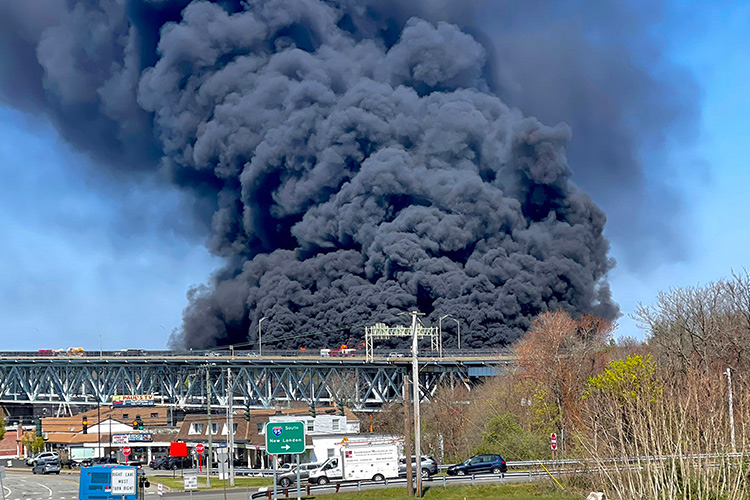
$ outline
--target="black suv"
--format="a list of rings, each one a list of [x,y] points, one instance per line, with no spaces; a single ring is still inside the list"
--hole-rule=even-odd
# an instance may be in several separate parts
[[[423,478],[428,478],[438,473],[438,465],[436,460],[431,456],[422,455],[421,462],[421,473]],[[399,458],[399,477],[406,477],[406,457]],[[416,456],[411,456],[412,464],[412,470],[417,471]]]
[[[507,472],[507,466],[505,461],[500,455],[488,454],[477,455],[467,459],[464,463],[453,465],[447,469],[447,474],[451,476],[459,476],[486,473],[499,474]]]

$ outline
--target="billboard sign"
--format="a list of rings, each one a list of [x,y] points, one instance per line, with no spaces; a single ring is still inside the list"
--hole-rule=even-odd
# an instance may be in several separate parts
[[[155,406],[154,396],[152,393],[147,395],[112,395],[112,402],[113,406],[118,407],[143,406]]]

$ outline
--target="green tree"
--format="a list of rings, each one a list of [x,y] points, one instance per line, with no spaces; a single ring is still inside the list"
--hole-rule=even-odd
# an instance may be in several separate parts
[[[635,402],[642,398],[646,401],[655,401],[661,393],[661,387],[655,375],[657,366],[650,354],[645,356],[637,355],[628,356],[626,359],[614,360],[608,363],[603,373],[590,377],[587,383],[587,388],[583,396],[585,400],[595,393],[599,393],[605,396],[614,397],[621,405],[630,402]]]
[[[475,449],[475,453],[498,453],[503,455],[506,460],[527,460],[549,456],[547,441],[545,437],[536,433],[524,430],[516,416],[509,412],[491,417],[487,422],[483,432],[481,444]]]
[[[43,450],[45,442],[43,437],[36,437],[35,433],[29,432],[23,435],[20,442],[24,445],[30,455],[33,455]]]

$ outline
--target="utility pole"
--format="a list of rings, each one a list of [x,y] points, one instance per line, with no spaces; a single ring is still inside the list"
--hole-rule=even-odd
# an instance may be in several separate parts
[[[408,372],[404,374],[404,386],[403,390],[405,417],[405,436],[404,451],[406,458],[406,467],[407,489],[408,496],[414,496],[413,474],[411,458],[412,453],[411,446],[411,439],[412,425],[410,412],[409,383],[409,377]]]
[[[211,488],[210,477],[210,471],[212,464],[212,433],[211,410],[211,397],[210,380],[209,367],[207,364],[206,369],[206,397],[207,407],[208,447],[206,455],[207,456],[206,465],[206,487]]]
[[[227,368],[227,443],[228,447],[230,486],[234,487],[235,483],[234,472],[234,441],[233,418],[233,394],[232,383],[231,368]]]
[[[733,394],[731,376],[731,369],[727,367],[725,374],[727,375],[728,383],[728,393],[729,415],[730,422],[731,440],[731,444],[733,453],[736,453],[735,430],[734,418],[733,409]]]
[[[101,439],[101,419],[100,400],[98,395],[97,397],[97,417],[98,423],[97,421],[98,441],[97,452],[99,457],[102,458]]]
[[[419,377],[418,354],[417,317],[423,314],[413,310],[412,314],[412,375],[413,393],[414,415],[415,443],[415,453],[417,466],[416,483],[416,496],[422,498],[421,456],[421,435],[420,412],[420,398]],[[406,462],[411,462],[410,456]]]
[[[267,319],[269,318],[265,317],[264,317],[259,320],[258,325],[258,338],[259,352],[259,356],[262,357],[262,322]]]

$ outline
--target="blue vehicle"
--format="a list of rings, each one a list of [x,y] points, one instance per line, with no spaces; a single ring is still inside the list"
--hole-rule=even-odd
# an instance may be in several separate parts
[[[137,500],[143,497],[142,488],[150,486],[144,475],[137,467],[114,464],[102,464],[81,468],[79,491],[79,500]]]

